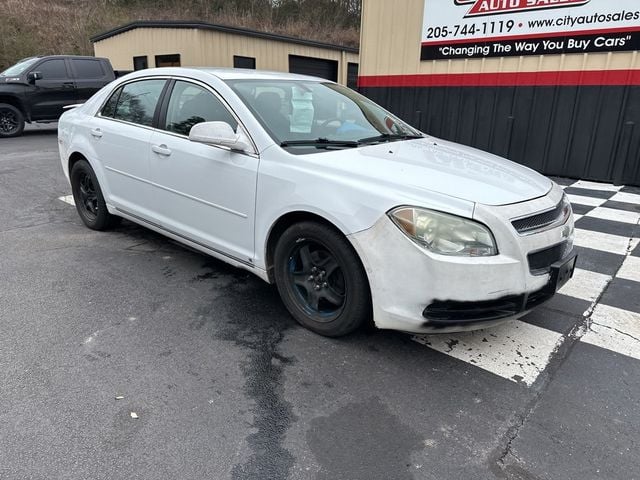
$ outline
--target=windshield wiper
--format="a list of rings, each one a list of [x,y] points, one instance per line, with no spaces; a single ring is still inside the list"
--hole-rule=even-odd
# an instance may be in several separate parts
[[[398,140],[405,140],[425,138],[421,135],[403,134],[393,134],[385,133],[380,135],[365,138],[358,140],[358,144],[363,144],[380,142],[384,142]]]
[[[355,141],[347,140],[333,140],[325,138],[318,138],[314,139],[294,140],[286,140],[280,143],[280,147],[301,146],[307,146],[319,148],[334,147],[355,147],[359,146],[359,142]]]

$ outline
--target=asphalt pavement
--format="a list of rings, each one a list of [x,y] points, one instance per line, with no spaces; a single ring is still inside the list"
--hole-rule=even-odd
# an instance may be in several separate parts
[[[522,321],[469,336],[415,337],[401,333],[366,329],[343,339],[326,339],[299,327],[285,311],[274,286],[126,221],[112,232],[92,232],[83,226],[73,206],[60,200],[71,193],[58,160],[55,126],[29,129],[22,138],[0,140],[0,479],[302,479],[306,480],[515,479],[640,479],[640,335],[640,292],[636,268],[640,254],[637,246],[640,190],[564,182],[575,204],[584,206],[582,258],[577,286]]]

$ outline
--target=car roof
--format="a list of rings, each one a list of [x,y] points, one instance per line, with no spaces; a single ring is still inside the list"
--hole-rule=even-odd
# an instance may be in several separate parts
[[[304,75],[295,74],[284,72],[269,71],[248,69],[234,68],[200,67],[165,67],[142,70],[135,72],[146,75],[171,75],[190,76],[190,74],[200,74],[205,73],[224,81],[229,80],[300,80],[322,82],[331,82],[322,78]]]
[[[102,57],[98,57],[87,55],[37,55],[32,57],[26,57],[29,58],[47,59],[51,58],[55,59],[58,58],[63,59],[67,58],[72,59],[85,59],[102,60],[106,59]]]

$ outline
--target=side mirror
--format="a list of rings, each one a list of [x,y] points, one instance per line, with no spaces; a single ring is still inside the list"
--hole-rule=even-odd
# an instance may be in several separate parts
[[[228,123],[219,121],[205,122],[194,125],[190,130],[189,139],[194,142],[226,147],[236,151],[247,152],[253,152],[253,148],[249,139],[243,131],[241,127],[238,127],[238,133],[235,133],[232,127]]]
[[[35,81],[40,80],[44,77],[43,76],[42,73],[38,71],[33,71],[35,72],[30,72],[27,76],[27,80],[31,83],[35,83]]]

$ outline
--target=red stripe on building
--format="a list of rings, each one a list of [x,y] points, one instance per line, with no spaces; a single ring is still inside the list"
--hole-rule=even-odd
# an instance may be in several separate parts
[[[640,86],[640,70],[587,70],[583,71],[554,71],[532,72],[506,72],[484,73],[396,75],[368,76],[360,76],[358,80],[358,87],[449,87],[516,86],[627,86],[631,85]]]
[[[489,42],[503,41],[522,40],[535,39],[539,38],[550,39],[560,37],[577,37],[603,34],[630,33],[640,31],[640,26],[634,27],[625,27],[602,29],[597,29],[576,31],[554,32],[546,33],[524,34],[520,35],[488,37],[484,38],[475,38],[448,40],[429,41],[421,42],[425,46],[431,46],[461,44],[477,44]]]

